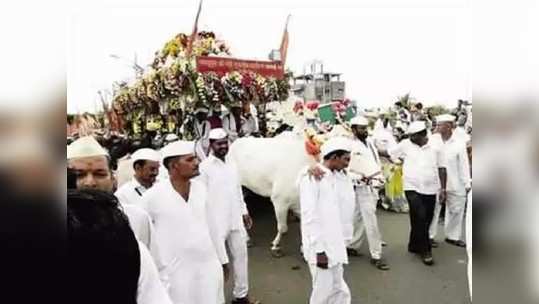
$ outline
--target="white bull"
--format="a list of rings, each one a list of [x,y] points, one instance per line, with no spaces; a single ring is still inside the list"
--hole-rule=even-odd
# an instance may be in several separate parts
[[[274,138],[239,138],[231,145],[228,157],[235,162],[239,170],[242,185],[259,195],[270,198],[274,206],[277,223],[277,234],[272,243],[271,249],[274,256],[278,257],[282,255],[280,244],[282,235],[288,231],[287,216],[290,209],[299,216],[299,194],[296,182],[300,170],[315,163],[314,158],[308,155],[305,150],[303,138],[290,132],[286,132]]]

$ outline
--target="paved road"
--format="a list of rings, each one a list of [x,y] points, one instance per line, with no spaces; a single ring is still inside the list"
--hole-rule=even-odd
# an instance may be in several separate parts
[[[352,292],[352,303],[373,304],[469,304],[466,271],[466,250],[443,243],[433,253],[436,263],[433,267],[424,266],[418,258],[406,251],[409,229],[408,215],[391,213],[379,210],[379,221],[384,239],[390,245],[383,250],[392,270],[385,272],[379,271],[369,264],[366,243],[362,249],[364,256],[351,258],[350,263],[345,269],[345,278]],[[282,243],[286,256],[279,259],[272,258],[269,251],[271,241],[276,231],[275,219],[272,206],[269,200],[253,197],[248,200],[248,205],[255,222],[251,235],[254,245],[250,250],[250,279],[251,287],[250,294],[265,304],[289,304],[308,303],[311,285],[308,269],[301,259],[299,252],[300,239],[299,222],[289,222],[289,231]],[[228,287],[228,298],[230,295],[230,285]]]

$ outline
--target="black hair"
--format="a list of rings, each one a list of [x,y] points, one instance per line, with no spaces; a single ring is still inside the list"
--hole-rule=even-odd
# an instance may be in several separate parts
[[[118,201],[112,194],[97,190],[68,190],[67,198],[68,258],[68,267],[69,271],[67,291],[70,302],[83,303],[117,303],[136,304],[137,289],[140,272],[140,253],[137,241],[126,216],[119,207]]]
[[[324,160],[329,160],[333,158],[339,158],[345,155],[350,153],[349,151],[343,150],[336,150],[332,152],[323,157]]]
[[[178,157],[179,156],[170,156],[172,157],[168,157],[163,160],[164,167],[168,170],[170,169],[170,165],[171,161],[172,161]]]
[[[416,136],[420,136],[424,137],[428,135],[426,134],[428,134],[426,129],[421,131],[410,135],[410,137]]]

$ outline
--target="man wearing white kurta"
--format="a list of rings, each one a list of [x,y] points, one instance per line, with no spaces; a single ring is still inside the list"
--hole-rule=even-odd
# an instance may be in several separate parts
[[[167,267],[165,271],[170,283],[169,294],[174,304],[186,304],[190,303],[205,304],[224,303],[224,296],[222,291],[223,279],[223,270],[227,271],[228,260],[224,244],[220,239],[215,220],[208,211],[207,207],[208,191],[203,183],[192,179],[199,174],[199,161],[195,153],[195,146],[193,142],[183,141],[177,141],[166,146],[162,151],[163,162],[169,173],[170,179],[161,181],[146,192],[143,196],[143,204],[153,221],[155,232],[155,237],[159,246],[160,259]]]
[[[209,149],[209,133],[211,129],[211,124],[207,119],[208,109],[204,107],[197,107],[194,113],[195,114],[194,129],[195,136],[196,142],[196,153],[201,160],[205,159],[208,153]]]
[[[134,173],[131,179],[118,188],[118,189],[114,194],[119,199],[122,204],[130,204],[139,206],[141,198],[143,193],[153,186],[159,173],[159,166],[160,156],[159,152],[149,148],[143,148],[134,152],[130,159],[131,165],[133,167]]]
[[[351,120],[352,131],[356,138],[352,143],[352,149],[350,165],[348,171],[355,185],[355,191],[356,205],[354,211],[354,234],[352,239],[347,245],[348,251],[357,254],[366,235],[369,247],[371,258],[371,263],[380,270],[389,270],[388,266],[382,259],[382,237],[378,225],[376,214],[376,209],[378,197],[378,193],[377,188],[381,186],[383,182],[383,177],[379,154],[372,140],[368,135],[368,121],[365,117],[357,116]]]
[[[229,161],[224,161],[228,151],[228,138],[226,133],[222,128],[212,129],[209,136],[211,153],[208,158],[200,164],[200,180],[211,190],[208,194],[208,210],[216,220],[222,243],[226,243],[229,253],[229,258],[234,276],[233,303],[251,303],[248,297],[248,263],[247,234],[244,225],[250,230],[252,223],[243,196],[237,167]]]
[[[348,263],[346,248],[346,243],[351,237],[353,228],[351,216],[354,206],[354,194],[352,181],[342,172],[348,166],[350,159],[350,145],[349,140],[342,138],[332,138],[321,147],[321,155],[324,162],[318,167],[325,173],[319,181],[315,179],[304,170],[300,175],[299,180],[301,215],[301,227],[303,251],[304,257],[308,263],[312,278],[312,292],[310,298],[310,304],[323,304],[327,303],[342,304],[347,304],[351,302],[350,291],[343,277],[343,265]]]
[[[141,205],[142,194],[154,184],[159,171],[159,166],[160,154],[155,150],[147,148],[143,148],[134,152],[130,159],[131,164],[134,170],[134,175],[131,180],[125,183],[114,193],[120,202],[124,211],[128,215],[133,230],[138,239],[153,251],[155,249],[151,242],[151,235],[153,230],[149,216],[144,210]]]
[[[85,188],[92,189],[98,189],[110,193],[114,193],[114,178],[109,162],[109,157],[107,151],[99,145],[99,143],[92,137],[83,137],[72,143],[67,150],[68,165],[79,171],[79,175],[77,188],[81,189]],[[121,204],[122,209],[129,219],[130,225],[138,240],[145,244],[148,248],[152,248],[151,243],[151,222],[148,215],[142,208],[132,205],[125,205]]]
[[[461,247],[465,246],[463,229],[464,225],[464,216],[466,207],[467,195],[471,188],[471,182],[470,169],[468,157],[466,150],[466,143],[453,132],[454,116],[447,114],[436,116],[438,132],[432,136],[433,144],[438,145],[444,154],[447,167],[447,196],[445,214],[445,230],[446,242],[453,245]],[[437,235],[438,222],[441,206],[439,202],[437,202],[432,223],[430,229],[430,237],[433,241]]]
[[[114,189],[114,179],[110,165],[110,160],[107,151],[92,137],[83,137],[72,143],[67,149],[68,166],[76,172],[77,176],[77,189],[94,189],[112,193]],[[140,273],[138,285],[138,303],[169,303],[168,296],[164,291],[165,290],[161,283],[154,274],[156,266],[147,253],[146,247],[150,248],[151,223],[147,214],[144,210],[137,207],[129,208],[123,206],[122,209],[127,216],[131,227],[140,244],[145,244],[139,246],[141,256]],[[151,252],[158,252],[153,245],[154,250]]]

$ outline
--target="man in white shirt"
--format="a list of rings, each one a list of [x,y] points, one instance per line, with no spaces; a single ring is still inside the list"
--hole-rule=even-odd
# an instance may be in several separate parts
[[[114,188],[114,178],[110,164],[110,160],[108,154],[93,137],[83,137],[72,143],[67,149],[68,167],[75,171],[77,178],[76,185],[77,189],[83,190],[87,189],[103,191],[112,195]],[[145,241],[149,242],[149,237],[146,240],[145,236],[149,236],[150,232],[146,233],[141,233],[144,231],[151,231],[151,223],[148,216],[145,211],[136,207],[130,208],[120,207],[118,204],[117,208],[123,210],[129,220],[129,224],[132,230],[139,241],[139,250],[141,251],[141,258],[144,258],[145,246],[140,245]],[[162,284],[158,280],[148,285],[146,281],[139,281],[138,292],[142,295],[145,300],[139,300],[139,303],[167,303],[165,302],[160,302],[163,297],[160,293],[162,286],[157,288],[155,284]],[[151,268],[156,268],[153,261],[141,262],[141,268],[145,265]],[[141,274],[146,270],[141,269]],[[148,247],[149,244],[144,244]]]
[[[374,128],[372,138],[374,141],[374,143],[379,150],[387,151],[388,147],[392,146],[397,144],[397,143],[393,134],[393,128],[389,122],[389,118],[385,115],[379,118],[376,122]]]
[[[232,104],[230,109],[230,113],[224,116],[223,121],[223,129],[227,132],[230,143],[234,142],[236,139],[244,136],[244,131],[242,125],[242,110],[241,103],[237,102]]]
[[[160,156],[159,152],[149,148],[143,148],[134,152],[131,157],[131,161],[134,172],[132,179],[128,182],[119,187],[115,194],[122,204],[128,204],[139,205],[140,200],[144,192],[153,186],[159,173],[159,164]]]
[[[119,200],[124,211],[131,219],[131,225],[138,239],[153,251],[156,244],[152,244],[152,228],[151,221],[148,215],[141,206],[141,199],[143,193],[153,186],[159,173],[159,166],[160,154],[155,150],[148,148],[143,148],[134,152],[130,160],[133,166],[134,174],[131,180],[123,184],[114,194]]]
[[[229,143],[227,134],[222,128],[212,129],[209,136],[211,153],[208,158],[200,164],[200,180],[211,190],[208,194],[208,211],[216,219],[221,242],[227,244],[232,271],[234,276],[233,303],[242,304],[248,304],[252,303],[248,296],[248,263],[247,234],[245,228],[250,229],[252,225],[252,220],[248,212],[243,196],[237,167],[229,161],[225,160],[228,150]]]
[[[142,203],[153,221],[156,239],[159,246],[159,259],[166,267],[162,272],[166,273],[170,283],[169,294],[174,304],[185,304],[189,303],[206,304],[219,304],[224,303],[223,286],[223,271],[227,272],[228,259],[224,244],[217,229],[216,221],[207,210],[208,191],[204,184],[192,178],[199,176],[199,161],[195,153],[195,143],[181,140],[170,144],[163,148],[162,153],[163,162],[169,173],[169,179],[161,181],[146,192],[143,196]]]
[[[353,238],[347,246],[349,253],[356,256],[366,235],[369,247],[371,258],[371,264],[381,270],[389,270],[389,267],[382,258],[382,237],[378,225],[376,214],[376,210],[378,198],[378,188],[382,186],[384,180],[378,151],[368,134],[368,119],[361,116],[357,116],[351,120],[351,128],[356,138],[352,143],[352,149],[350,165],[348,168],[348,172],[354,183],[356,203],[354,214],[354,233]]]
[[[439,192],[439,196],[441,203],[445,202],[446,196],[446,184],[447,176],[445,160],[441,151],[434,145],[430,144],[427,135],[426,125],[424,121],[416,121],[409,126],[408,131],[410,138],[402,141],[396,146],[389,149],[388,153],[394,159],[399,159],[403,161],[403,183],[405,194],[410,206],[410,220],[411,226],[410,239],[408,247],[408,251],[420,255],[424,264],[429,266],[434,264],[429,236],[429,227],[432,222],[436,200],[436,196]]]
[[[195,109],[194,115],[195,113],[194,128],[194,134],[196,142],[196,152],[200,159],[205,159],[208,153],[209,149],[209,140],[208,136],[211,129],[211,125],[207,118],[208,113],[208,109],[202,106],[200,106]]]
[[[351,217],[354,207],[354,193],[352,181],[343,172],[350,162],[350,144],[348,139],[340,138],[331,138],[321,148],[321,155],[323,161],[319,168],[325,172],[320,181],[311,176],[306,169],[300,174],[299,181],[301,216],[301,227],[303,251],[304,257],[308,264],[311,273],[313,286],[310,298],[310,304],[323,303],[346,304],[351,302],[350,291],[343,277],[343,265],[348,263],[346,244],[351,237],[353,230]]]
[[[448,114],[436,116],[438,133],[433,135],[431,141],[443,151],[447,167],[447,198],[445,206],[445,230],[446,242],[453,245],[461,247],[465,247],[463,230],[464,222],[464,217],[466,206],[467,194],[471,189],[471,184],[470,167],[465,142],[453,132],[453,127],[455,120],[455,116]],[[435,240],[437,232],[439,215],[442,206],[437,202],[435,210],[433,221],[430,228],[430,236],[431,240]]]

